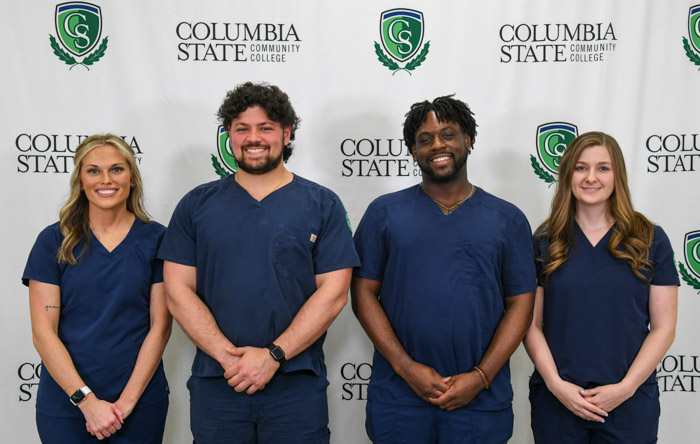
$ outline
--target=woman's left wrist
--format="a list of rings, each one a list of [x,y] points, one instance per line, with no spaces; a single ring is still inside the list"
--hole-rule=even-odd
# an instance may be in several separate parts
[[[129,410],[133,409],[136,403],[136,402],[130,399],[122,397],[121,397],[114,403],[120,405],[124,408]]]

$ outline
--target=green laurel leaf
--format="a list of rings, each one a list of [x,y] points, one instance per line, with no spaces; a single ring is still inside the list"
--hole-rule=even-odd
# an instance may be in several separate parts
[[[694,289],[699,290],[697,294],[700,294],[700,282],[698,281],[692,276],[681,262],[678,262],[679,271],[681,276],[686,283]]]
[[[51,47],[55,55],[62,61],[69,65],[74,65],[78,63],[71,55],[66,52],[62,50],[55,38],[50,33],[50,39]]]
[[[416,67],[420,66],[425,59],[429,51],[430,41],[428,41],[424,46],[418,56],[410,61],[405,67],[406,70],[414,70]]]
[[[82,62],[83,65],[91,65],[95,62],[99,61],[104,54],[107,48],[108,36],[102,40],[100,45],[97,50],[87,56]]]
[[[539,177],[547,183],[551,185],[557,180],[550,174],[541,166],[533,154],[530,157],[532,167],[533,167],[534,171],[537,175]]]
[[[700,66],[700,56],[691,49],[689,42],[686,38],[687,37],[683,37],[684,48],[687,56],[694,64]]]
[[[223,168],[223,167],[219,162],[217,158],[212,153],[211,158],[212,162],[212,166],[213,166],[215,171],[220,178],[224,178],[230,175],[230,172],[229,172]]]
[[[399,65],[387,56],[383,51],[378,43],[374,41],[375,52],[378,57],[378,60],[385,66],[392,70],[396,70],[400,69]]]

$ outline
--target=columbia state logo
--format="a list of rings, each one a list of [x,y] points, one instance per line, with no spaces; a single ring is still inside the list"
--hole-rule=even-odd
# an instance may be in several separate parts
[[[102,29],[102,16],[100,7],[93,4],[81,2],[70,2],[57,5],[55,12],[55,24],[58,40],[50,34],[50,43],[54,53],[58,58],[72,68],[79,64],[89,70],[88,66],[92,65],[103,57],[107,49],[108,37],[103,38],[97,49],[93,51],[100,40]]]
[[[700,230],[696,230],[685,235],[684,249],[685,265],[678,261],[678,269],[683,280],[700,294]]]
[[[683,37],[683,44],[687,57],[696,65],[700,66],[700,4],[693,6],[689,9],[688,20],[688,38]]]
[[[578,133],[577,127],[572,124],[564,122],[551,122],[538,126],[537,130],[536,139],[537,153],[539,160],[533,155],[530,156],[531,164],[536,175],[546,183],[553,184],[556,180],[554,175],[558,174],[560,160],[565,150],[572,141],[577,137]]]
[[[222,178],[229,176],[233,172],[238,172],[238,166],[231,147],[229,134],[222,124],[217,128],[217,156],[211,155],[212,166],[219,177]]]
[[[424,62],[428,54],[430,45],[429,41],[421,47],[424,36],[424,18],[422,12],[409,9],[400,8],[385,11],[380,14],[380,30],[381,46],[375,40],[374,47],[378,60],[395,74],[399,71],[405,71],[409,74]],[[406,62],[403,66],[399,64]]]

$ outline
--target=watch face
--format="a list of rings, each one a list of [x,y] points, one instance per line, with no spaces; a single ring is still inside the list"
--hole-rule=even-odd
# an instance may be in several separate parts
[[[268,347],[273,358],[273,359],[281,364],[285,362],[286,360],[284,351],[278,346],[273,344],[272,344],[268,346]]]
[[[284,352],[278,347],[276,347],[271,350],[271,353],[274,359],[278,361],[284,358]]]
[[[78,390],[70,397],[71,401],[76,405],[80,403],[85,397],[84,393],[80,390]]]

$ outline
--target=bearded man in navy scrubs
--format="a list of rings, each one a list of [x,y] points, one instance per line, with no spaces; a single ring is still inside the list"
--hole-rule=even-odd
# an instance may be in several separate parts
[[[519,209],[469,182],[466,165],[476,137],[476,123],[468,105],[450,96],[413,104],[404,121],[404,140],[422,171],[422,181],[419,185],[377,198],[366,211],[355,235],[355,243],[362,265],[354,270],[352,285],[352,304],[356,315],[375,346],[372,375],[368,389],[366,429],[374,443],[410,442],[415,443],[504,443],[511,437],[513,428],[512,393],[508,360],[522,339],[531,319],[536,281],[529,223]]]
[[[327,383],[322,344],[328,327],[346,303],[352,267],[359,265],[343,205],[334,192],[289,172],[282,163],[289,158],[299,120],[286,94],[274,85],[246,83],[229,92],[218,113],[228,133],[239,171],[231,176],[197,187],[184,196],[175,210],[158,255],[164,260],[164,277],[170,311],[197,347],[189,384],[191,429],[197,443],[328,443]]]

